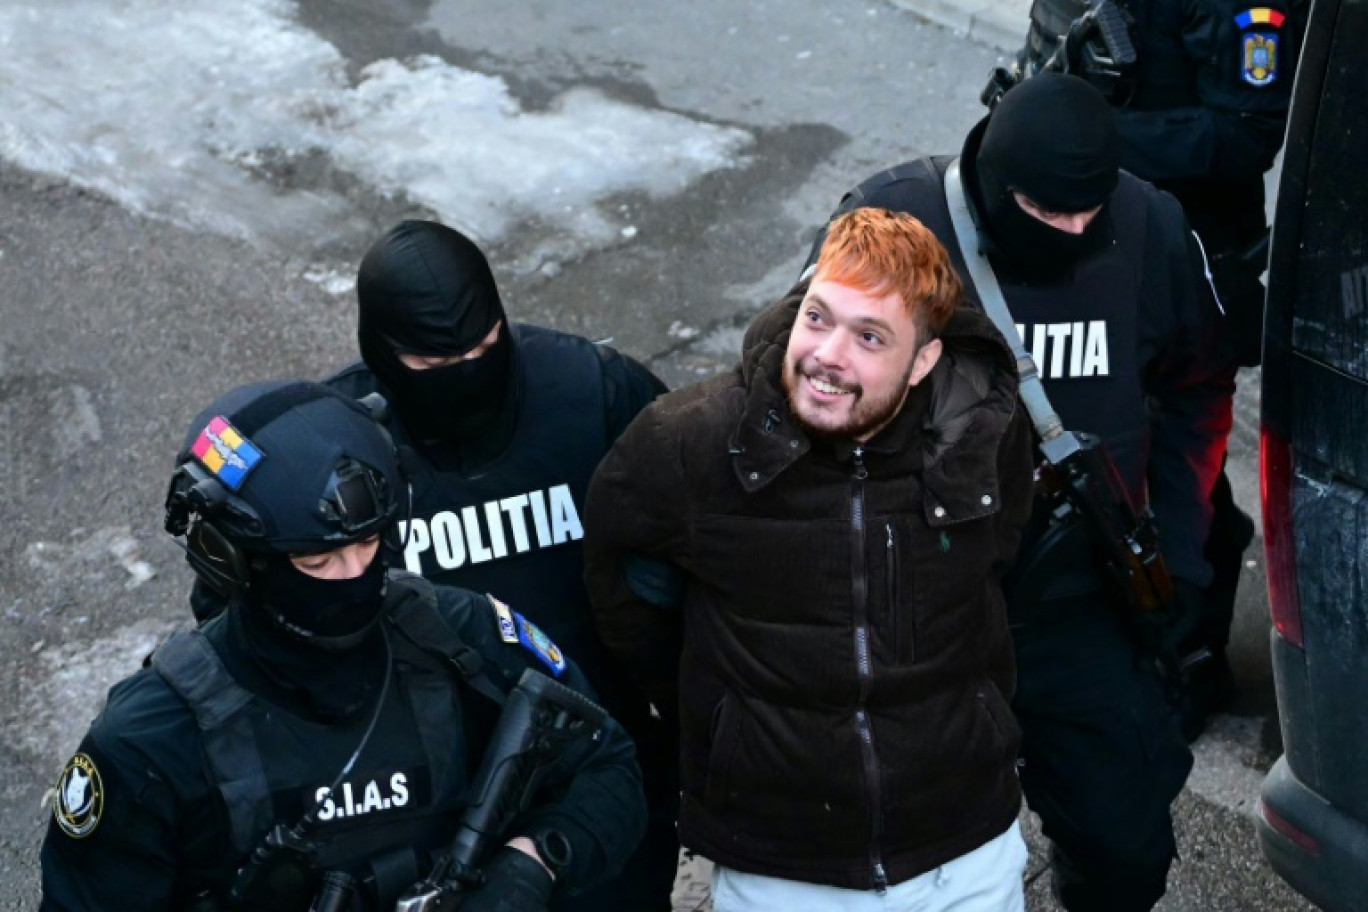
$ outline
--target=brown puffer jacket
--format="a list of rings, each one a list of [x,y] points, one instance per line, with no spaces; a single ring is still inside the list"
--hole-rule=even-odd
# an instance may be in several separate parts
[[[861,890],[899,883],[978,847],[1007,829],[1020,809],[1014,765],[1020,735],[1008,705],[1015,675],[999,583],[1030,508],[1032,470],[1027,421],[1015,412],[1017,376],[1008,350],[985,316],[962,307],[941,335],[946,352],[928,380],[913,389],[899,417],[862,447],[810,440],[790,415],[779,378],[788,332],[806,286],[799,286],[751,327],[742,366],[728,374],[660,398],[638,417],[601,464],[587,498],[586,573],[602,636],[669,714],[676,683],[682,740],[681,842],[728,868]],[[624,560],[663,558],[684,572],[682,605],[660,608],[634,595],[623,582]]]

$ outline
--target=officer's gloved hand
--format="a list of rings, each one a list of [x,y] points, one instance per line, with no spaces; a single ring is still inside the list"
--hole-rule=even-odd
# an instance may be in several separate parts
[[[546,868],[538,861],[520,850],[505,845],[497,851],[483,867],[484,883],[481,888],[465,897],[459,907],[462,912],[546,912],[554,886],[554,880]]]

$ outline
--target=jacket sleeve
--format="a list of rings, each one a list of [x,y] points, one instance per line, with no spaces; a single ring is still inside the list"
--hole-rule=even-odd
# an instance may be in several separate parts
[[[1210,495],[1224,462],[1227,437],[1231,427],[1235,367],[1225,340],[1227,336],[1199,244],[1188,228],[1175,199],[1160,193],[1157,204],[1167,217],[1151,218],[1141,298],[1152,304],[1144,319],[1148,337],[1143,342],[1152,353],[1144,366],[1146,391],[1151,398],[1151,435],[1147,482],[1163,551],[1173,576],[1204,587],[1212,575],[1203,551],[1212,516]]]
[[[616,440],[641,410],[666,391],[666,385],[640,362],[606,345],[599,344],[595,346],[599,356],[605,387],[605,425],[609,443]]]
[[[558,887],[581,887],[604,880],[619,871],[645,832],[646,806],[633,742],[617,722],[610,718],[599,738],[584,738],[560,757],[544,772],[528,809],[513,822],[504,839],[558,829],[572,845],[572,864],[559,876]],[[500,637],[497,616],[487,597],[456,590],[443,589],[445,609],[455,614],[462,639],[493,666],[489,678],[506,691],[511,691],[526,668],[546,674],[550,670],[532,649],[520,643],[508,643]],[[553,676],[559,682],[595,700],[596,695],[571,657],[566,657],[564,670]],[[482,753],[486,745],[477,745],[477,753]]]
[[[1268,85],[1256,86],[1244,80],[1244,38],[1235,16],[1250,6],[1225,0],[1157,0],[1140,11],[1140,64],[1137,106],[1116,109],[1116,121],[1122,141],[1122,168],[1153,182],[1220,178],[1234,180],[1258,178],[1270,168],[1283,139],[1298,45],[1301,39],[1303,18],[1299,2],[1291,4],[1291,14],[1276,32],[1277,75]],[[1184,91],[1193,100],[1181,106],[1142,102],[1148,91],[1162,96]],[[1181,88],[1164,84],[1185,71],[1191,84]],[[1159,67],[1163,74],[1149,79]]]
[[[52,818],[41,851],[42,883],[41,912],[83,912],[90,909],[105,912],[156,912],[177,907],[175,891],[180,870],[175,804],[163,780],[138,773],[142,766],[134,754],[105,749],[88,733],[78,749],[98,770],[98,799],[102,804],[95,814],[96,823],[86,836],[72,836]]]
[[[668,400],[661,400],[644,410],[616,442],[593,475],[586,500],[584,551],[586,584],[601,639],[639,684],[666,720],[673,720],[683,628],[682,608],[677,597],[679,579],[656,586],[658,579],[681,574],[678,568],[686,542],[686,507],[680,500],[686,489],[680,457],[667,412]],[[674,591],[675,598],[657,597],[662,590]]]

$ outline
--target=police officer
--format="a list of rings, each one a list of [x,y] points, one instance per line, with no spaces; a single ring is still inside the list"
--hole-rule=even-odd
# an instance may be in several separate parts
[[[1264,291],[1260,278],[1267,261],[1264,174],[1271,168],[1284,137],[1293,80],[1309,4],[1303,0],[1121,0],[1132,22],[1131,32],[1137,62],[1112,93],[1123,168],[1176,196],[1204,246],[1226,319],[1228,341],[1241,365],[1252,366],[1260,362]],[[1194,664],[1182,719],[1189,739],[1200,733],[1207,713],[1225,705],[1234,690],[1225,652],[1244,552],[1254,534],[1253,521],[1234,504],[1229,482],[1223,471],[1213,494],[1214,518],[1205,553],[1214,571],[1206,593],[1206,608],[1182,644],[1183,651],[1195,657],[1209,649],[1211,657]],[[1022,61],[1027,70],[1051,53],[1063,26],[1093,4],[1087,0],[1040,0],[1032,6],[1032,23]]]
[[[1230,420],[1233,368],[1212,353],[1218,315],[1199,248],[1174,198],[1118,169],[1119,143],[1109,107],[1097,90],[1072,75],[1042,74],[1013,89],[969,134],[957,162],[976,228],[974,243],[992,263],[1012,318],[1041,372],[1045,390],[1067,429],[1097,434],[1107,444],[1133,502],[1152,506],[1180,608],[1200,611],[1201,590],[1212,574],[1202,552],[1210,517],[1210,491],[1220,467]],[[1087,543],[1065,537],[1066,553],[1055,551],[1051,517],[1038,508],[1005,586],[1019,672],[1014,707],[1023,730],[1021,778],[1026,797],[1053,843],[1054,884],[1067,910],[1147,910],[1162,896],[1175,847],[1169,808],[1191,767],[1191,755],[1168,714],[1163,684],[1123,624],[1116,585],[1098,566]],[[965,257],[949,217],[943,179],[954,158],[940,155],[881,172],[849,193],[838,210],[877,205],[919,217],[945,243],[965,279]]]
[[[1300,43],[1305,32],[1306,0],[1133,0],[1127,7],[1135,21],[1137,56],[1133,95],[1116,113],[1123,167],[1176,196],[1206,248],[1215,285],[1226,314],[1229,339],[1240,365],[1254,366],[1261,360],[1264,289],[1260,277],[1267,262],[1264,178],[1283,141]],[[1234,690],[1226,651],[1244,552],[1255,534],[1252,519],[1235,505],[1229,481],[1223,470],[1213,491],[1214,522],[1204,550],[1213,568],[1204,611],[1183,640],[1181,650],[1191,657],[1210,650],[1210,658],[1193,664],[1180,720],[1190,741],[1201,733],[1207,714],[1226,705]]]
[[[666,387],[640,364],[610,348],[573,335],[509,321],[486,257],[471,240],[449,227],[429,221],[403,221],[379,238],[364,256],[358,272],[358,340],[362,359],[327,382],[355,398],[379,391],[390,404],[387,427],[404,451],[413,493],[412,513],[401,521],[407,541],[402,557],[405,568],[432,580],[495,595],[516,605],[577,659],[603,704],[636,740],[652,808],[651,827],[636,856],[616,880],[584,895],[582,909],[621,908],[642,912],[668,911],[679,855],[674,822],[676,748],[674,738],[605,651],[595,631],[583,583],[581,511],[589,479],[610,445],[640,410]]]
[[[119,683],[61,775],[42,855],[44,910],[308,909],[325,875],[354,895],[337,909],[387,909],[423,875],[450,838],[504,698],[528,667],[586,691],[582,676],[545,635],[507,606],[468,591],[436,587],[415,576],[388,574],[384,537],[392,536],[404,486],[390,441],[363,406],[318,383],[273,382],[242,387],[221,397],[196,418],[179,454],[167,501],[167,529],[181,535],[197,576],[227,596],[227,609],[194,632],[177,634],[157,649],[147,667]],[[484,866],[484,884],[461,905],[462,910],[543,912],[569,891],[601,879],[621,866],[645,826],[639,775],[628,736],[610,719],[597,737],[579,740],[547,772],[534,797]],[[272,831],[286,849],[264,850]]]

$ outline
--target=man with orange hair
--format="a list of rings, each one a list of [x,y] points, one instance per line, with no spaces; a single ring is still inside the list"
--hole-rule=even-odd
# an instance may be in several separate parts
[[[1013,763],[1019,735],[1009,709],[1014,667],[998,578],[1011,560],[1031,502],[1031,463],[1027,425],[1015,407],[1017,374],[1009,351],[986,317],[968,308],[945,249],[919,221],[885,210],[859,209],[834,221],[814,274],[751,326],[740,365],[731,372],[660,398],[639,415],[599,466],[586,502],[586,575],[602,637],[652,695],[655,706],[678,710],[682,740],[680,842],[714,861],[715,910],[1021,909],[1025,848],[1015,823],[1021,800]]]

